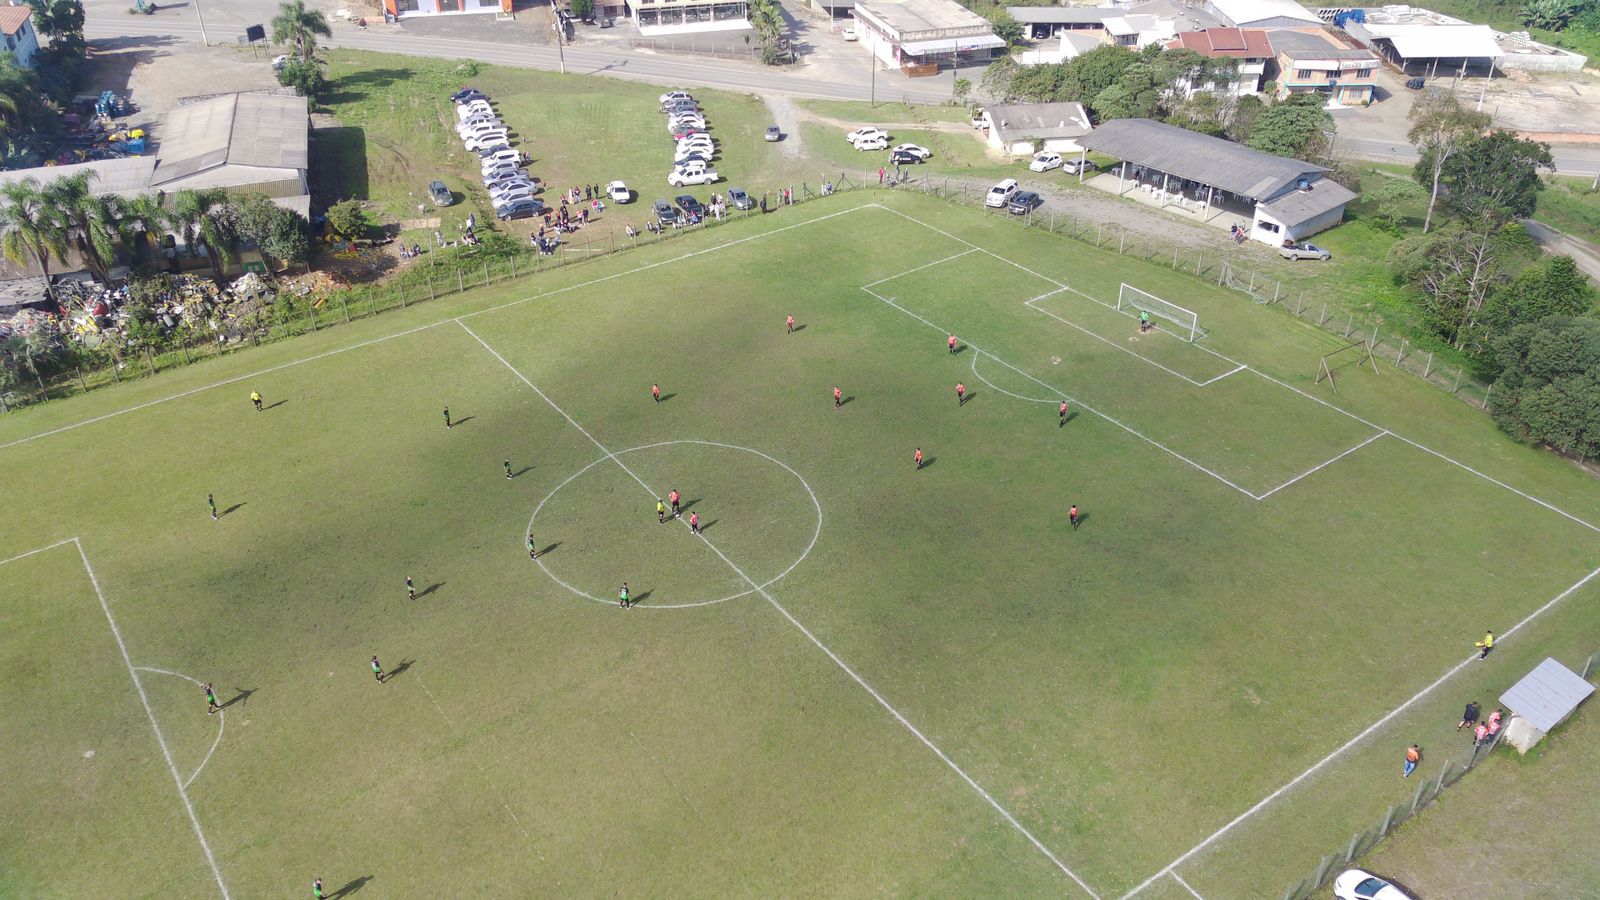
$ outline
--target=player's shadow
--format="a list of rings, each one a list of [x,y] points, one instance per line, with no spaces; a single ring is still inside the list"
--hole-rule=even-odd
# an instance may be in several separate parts
[[[637,605],[642,603],[652,595],[653,591],[647,590],[632,596],[630,600],[630,604]]]
[[[219,517],[226,516],[242,508],[248,502],[239,502],[222,511],[219,515]]]
[[[958,405],[963,406],[968,402],[970,402],[979,394],[974,390],[968,390],[965,395],[964,399],[958,401]]]
[[[839,404],[841,406],[849,404],[856,399],[853,395],[842,398]]]
[[[933,456],[926,456],[922,463],[922,468],[926,469],[932,466],[937,461],[937,457]]]
[[[1078,516],[1078,523],[1077,527],[1082,527],[1087,521],[1090,516],[1090,514],[1086,512],[1080,512]]]
[[[444,586],[445,582],[435,582],[417,593],[417,600],[432,594]]]
[[[958,355],[967,352],[968,346],[964,344],[958,344],[954,351],[952,351],[952,355]]]
[[[1065,421],[1069,423],[1076,419],[1079,415],[1079,412],[1076,410],[1072,410],[1066,415]]]
[[[413,660],[403,660],[393,669],[388,671],[385,677],[385,681],[391,681],[395,678],[408,670],[414,662]]]
[[[269,405],[263,406],[263,411],[274,409],[288,402],[286,399],[284,400],[279,400]]]
[[[796,333],[802,331],[808,326],[804,323],[795,325],[792,331]]]
[[[699,524],[699,529],[702,533],[709,530],[712,526],[716,525],[719,520],[710,520],[710,521]]]
[[[687,511],[700,502],[701,498],[696,498],[684,501],[680,505],[680,510]]]
[[[676,392],[662,394],[660,398],[660,402],[666,402],[676,397]]]
[[[533,466],[529,465],[522,468],[512,473],[512,478],[518,477],[532,470]]]
[[[558,541],[549,545],[538,551],[539,556],[542,557],[548,555],[561,545],[562,542]]]
[[[248,698],[255,693],[257,689],[236,688],[237,694],[227,701],[220,705],[219,709],[225,709],[237,704],[243,705],[247,704]]]
[[[453,419],[451,423],[451,427],[459,426],[473,420],[475,416],[468,416],[460,419]]]
[[[346,884],[333,893],[328,895],[328,900],[337,900],[355,893],[368,883],[373,880],[374,876],[366,875],[351,881]]]

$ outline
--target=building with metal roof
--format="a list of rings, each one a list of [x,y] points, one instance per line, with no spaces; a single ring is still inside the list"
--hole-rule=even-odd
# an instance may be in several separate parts
[[[1552,658],[1547,658],[1502,695],[1499,702],[1513,715],[1506,724],[1503,740],[1525,752],[1568,717],[1595,691],[1595,687],[1583,678]]]
[[[1061,153],[1077,153],[1082,150],[1076,140],[1094,129],[1089,116],[1082,103],[1070,102],[1024,104],[997,104],[986,107],[983,116],[983,126],[988,144],[997,151],[1011,155],[1028,155],[1045,150]]]
[[[1273,58],[1273,49],[1265,30],[1218,27],[1182,33],[1166,45],[1168,49],[1190,50],[1212,59],[1225,58],[1236,60],[1235,77],[1225,92],[1235,97],[1258,93],[1269,61]],[[1217,89],[1213,86],[1192,78],[1179,84],[1190,97],[1197,92]]]
[[[302,97],[263,93],[238,93],[219,96],[174,109],[162,120],[151,186],[168,193],[189,188],[247,188],[270,197],[308,194],[309,119],[307,101]]]
[[[1007,7],[1007,12],[1012,18],[1028,27],[1031,38],[1038,40],[1048,38],[1059,34],[1076,32],[1097,35],[1104,33],[1104,21],[1108,18],[1124,15],[1125,10],[1114,7],[1048,6],[1028,6],[1024,7]]]
[[[1322,21],[1316,14],[1292,0],[1207,0],[1204,9],[1226,24],[1236,27],[1271,28],[1322,27]]]
[[[1147,119],[1119,119],[1106,122],[1076,142],[1086,150],[1106,154],[1120,161],[1113,175],[1100,176],[1090,183],[1121,195],[1139,190],[1160,208],[1176,207],[1206,222],[1227,213],[1250,217],[1245,236],[1276,247],[1341,223],[1345,206],[1358,195],[1325,177],[1328,169],[1311,163],[1257,151],[1240,144]]]
[[[1037,49],[1024,51],[1016,56],[1016,60],[1019,65],[1061,64],[1107,44],[1101,37],[1092,32],[1076,31],[1063,31],[1057,34],[1053,46],[1048,44]]]
[[[1375,89],[1375,73],[1380,61],[1373,51],[1336,44],[1331,34],[1284,30],[1267,32],[1276,61],[1277,98],[1282,99],[1295,94],[1317,93],[1323,95],[1332,106],[1365,106],[1371,104]]]
[[[1007,43],[993,33],[992,25],[985,19],[952,0],[860,0],[853,11],[861,43],[887,65],[908,68],[974,65],[987,63]]]

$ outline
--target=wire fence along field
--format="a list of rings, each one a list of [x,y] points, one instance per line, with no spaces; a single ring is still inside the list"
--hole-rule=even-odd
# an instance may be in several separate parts
[[[1438,799],[1444,790],[1458,783],[1464,776],[1490,757],[1500,742],[1503,731],[1488,743],[1474,746],[1464,761],[1446,760],[1437,777],[1424,779],[1409,801],[1390,806],[1377,822],[1353,834],[1347,845],[1322,857],[1311,874],[1288,886],[1282,894],[1282,900],[1307,900],[1332,881],[1341,869],[1374,850],[1395,830]],[[1600,650],[1589,656],[1579,673],[1587,681],[1600,667]]]
[[[1372,317],[1351,312],[1330,312],[1330,304],[1301,291],[1286,290],[1281,280],[1239,266],[1205,251],[1180,248],[1119,227],[1081,219],[1064,212],[1048,211],[1016,216],[984,205],[984,197],[990,185],[947,178],[912,178],[906,173],[900,182],[885,187],[913,190],[966,205],[1019,224],[1093,244],[1097,249],[1115,246],[1118,253],[1151,262],[1165,262],[1171,270],[1186,273],[1245,294],[1258,304],[1276,306],[1337,336],[1368,342],[1370,352],[1402,371],[1452,393],[1481,408],[1486,408],[1491,386],[1476,379],[1460,365],[1435,365],[1435,354],[1415,348],[1409,340],[1393,333],[1384,336],[1381,326]]]
[[[615,233],[564,240],[553,253],[545,254],[528,245],[509,251],[473,244],[426,248],[421,260],[384,283],[352,285],[325,292],[280,292],[268,314],[253,316],[216,328],[186,327],[174,330],[161,342],[106,350],[93,362],[81,361],[68,366],[39,365],[0,397],[0,412],[53,399],[60,399],[292,336],[312,332],[448,296],[578,264],[591,259],[671,241],[686,234],[763,214],[830,194],[865,187],[842,177],[840,182],[815,187],[803,183],[751,194],[768,207],[728,211],[720,218],[706,217],[699,225],[640,232],[634,237]]]

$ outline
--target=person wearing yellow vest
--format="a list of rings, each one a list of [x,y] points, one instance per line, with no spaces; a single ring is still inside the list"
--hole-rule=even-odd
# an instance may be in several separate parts
[[[257,391],[252,390],[250,394],[250,399],[256,411],[263,411],[263,399],[261,394]]]
[[[1483,639],[1475,643],[1475,647],[1480,648],[1481,651],[1478,657],[1479,660],[1486,658],[1492,650],[1494,643],[1494,635],[1492,631],[1486,631],[1485,635]]]

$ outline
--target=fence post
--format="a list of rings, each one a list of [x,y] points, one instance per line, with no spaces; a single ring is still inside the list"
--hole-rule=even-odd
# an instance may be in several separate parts
[[[1357,849],[1358,849],[1361,841],[1365,835],[1365,831],[1359,831],[1354,834],[1346,852],[1345,859],[1345,865],[1355,858]]]
[[[1177,264],[1179,251],[1175,248],[1173,256],[1173,260],[1171,268],[1175,270]]]
[[[111,369],[115,383],[120,384],[119,361],[117,357],[113,355],[109,368]]]
[[[484,283],[486,287],[490,283],[489,264],[487,258],[484,261]]]
[[[1278,303],[1281,290],[1281,281],[1276,281],[1272,303]]]
[[[75,368],[81,389],[86,393],[87,391],[87,387],[81,370],[81,366],[75,366]]]
[[[1353,313],[1351,313],[1347,320],[1347,327],[1344,332],[1343,337],[1348,338],[1353,328]]]
[[[1583,677],[1587,680],[1595,671],[1597,664],[1600,664],[1600,651],[1590,657],[1585,666],[1583,672]]]
[[[430,300],[435,299],[435,291],[432,279],[431,269],[428,273],[428,280],[429,296]]]
[[[1229,266],[1228,262],[1225,259],[1221,261],[1219,268],[1218,287],[1222,286],[1226,277]]]
[[[1408,339],[1403,339],[1402,344],[1397,354],[1396,365],[1399,366],[1403,361],[1408,343]]]
[[[1100,223],[1096,223],[1096,236],[1095,245],[1097,249],[1101,243],[1101,235],[1102,227]]]
[[[458,276],[458,291],[464,291],[464,277],[463,270],[459,269],[457,272]]]
[[[153,354],[150,347],[146,346],[145,348],[147,361],[147,365],[152,376],[156,375],[156,370],[153,363]]]
[[[1429,357],[1423,375],[1425,380],[1431,372],[1431,368],[1434,357],[1434,352],[1430,351]]]
[[[342,290],[339,294],[342,312],[347,324],[350,322],[350,318],[347,303]]]
[[[1125,228],[1119,230],[1119,254],[1124,253],[1126,234]]]
[[[1408,813],[1408,817],[1414,815],[1421,805],[1422,797],[1427,788],[1428,782],[1424,781],[1419,786],[1415,793]]]
[[[1252,270],[1250,274],[1250,279],[1248,291],[1253,296],[1256,273]]]
[[[1197,260],[1195,273],[1197,277],[1202,273],[1203,255],[1203,251],[1197,251]]]
[[[1322,885],[1325,876],[1332,856],[1324,856],[1319,862],[1312,880],[1312,890],[1314,890]]]
[[[1463,370],[1459,364],[1458,366],[1458,373],[1455,381],[1455,385],[1452,393],[1459,392],[1461,383]]]
[[[514,280],[517,276],[517,269],[516,265],[517,259],[517,254],[513,253],[511,257],[511,275]]]
[[[402,279],[399,284],[399,293],[402,307],[405,308],[407,305],[407,301],[404,283]]]

